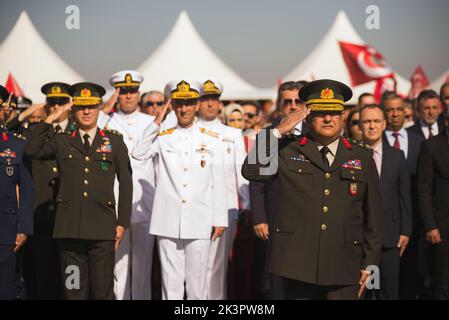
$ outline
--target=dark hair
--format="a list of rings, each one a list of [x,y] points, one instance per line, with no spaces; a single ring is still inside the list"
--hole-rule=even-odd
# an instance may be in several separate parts
[[[365,92],[361,94],[358,99],[358,104],[360,107],[362,99],[365,97],[371,96],[374,97],[374,95],[370,93],[366,92]]]
[[[439,100],[440,97],[438,95],[434,90],[422,90],[418,96],[417,101],[418,108],[424,100],[432,99],[436,99],[435,98]]]
[[[443,101],[443,90],[447,87],[449,86],[449,82],[445,82],[440,88],[440,97],[442,103]]]
[[[351,126],[352,119],[356,113],[359,113],[359,119],[360,117],[360,110],[357,108],[353,108],[348,115],[347,119],[346,120],[346,133],[349,138],[354,138],[351,134],[350,128]]]
[[[404,101],[404,100],[400,95],[395,92],[390,91],[386,91],[382,96],[381,98],[380,107],[383,109],[385,109],[385,105],[386,101],[397,99],[400,99]]]
[[[243,107],[245,105],[250,105],[255,107],[256,109],[256,113],[259,114],[261,110],[261,108],[260,104],[256,101],[244,101],[239,104]]]
[[[300,85],[297,83],[300,81],[294,82],[296,81],[289,81],[281,84],[278,89],[276,104],[277,110],[281,110],[280,109],[281,96],[283,91],[294,90],[300,90]]]
[[[377,109],[381,110],[382,113],[385,121],[387,120],[387,116],[385,111],[380,105],[376,104],[370,104],[366,105],[360,109],[360,121],[362,117],[362,112],[366,109]]]

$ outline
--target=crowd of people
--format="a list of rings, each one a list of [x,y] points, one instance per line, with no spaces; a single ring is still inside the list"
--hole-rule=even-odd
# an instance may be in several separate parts
[[[111,75],[110,84],[116,89],[111,97],[104,97],[106,90],[98,84],[86,82],[71,85],[60,82],[47,83],[41,88],[45,102],[36,104],[24,97],[16,97],[1,86],[0,197],[3,209],[0,218],[0,299],[115,299],[119,300],[184,299],[226,300],[233,299],[449,299],[449,83],[444,84],[439,93],[424,89],[416,99],[408,99],[395,92],[384,92],[379,102],[370,92],[359,95],[357,105],[348,105],[353,90],[341,83],[331,80],[284,82],[279,87],[276,101],[221,101],[223,86],[219,79],[178,79],[168,83],[163,91],[139,92],[144,76],[131,69]]]

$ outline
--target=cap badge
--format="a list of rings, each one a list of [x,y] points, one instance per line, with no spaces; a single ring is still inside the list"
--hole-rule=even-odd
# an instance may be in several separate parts
[[[333,99],[334,97],[334,93],[332,89],[326,88],[322,90],[320,96],[321,99]]]

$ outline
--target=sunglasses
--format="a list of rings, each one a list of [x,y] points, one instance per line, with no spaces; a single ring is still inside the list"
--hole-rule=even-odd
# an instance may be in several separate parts
[[[284,105],[282,106],[294,105],[292,104],[298,105],[302,104],[301,103],[300,99],[284,99],[282,103]]]
[[[155,106],[155,105],[160,107],[164,105],[164,103],[165,102],[161,101],[156,102],[148,101],[143,105],[147,107],[154,106]]]
[[[248,119],[252,119],[258,115],[254,113],[245,113],[245,115]]]
[[[192,106],[197,104],[198,103],[198,99],[174,99],[176,100],[172,100],[172,103],[173,107],[189,106]]]
[[[128,94],[129,93],[134,94],[138,92],[139,90],[139,88],[137,87],[121,87],[119,90],[119,94],[122,95]]]
[[[70,98],[68,97],[51,97],[46,99],[47,105],[47,106],[52,107],[57,105],[62,106],[70,102]]]

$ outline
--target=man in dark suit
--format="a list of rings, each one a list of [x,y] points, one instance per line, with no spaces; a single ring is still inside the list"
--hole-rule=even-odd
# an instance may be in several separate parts
[[[380,180],[381,197],[384,211],[384,223],[382,243],[382,253],[380,263],[380,283],[381,287],[378,292],[379,298],[383,299],[394,300],[398,299],[400,258],[403,254],[408,244],[412,231],[412,215],[410,191],[410,178],[407,165],[404,154],[401,150],[391,147],[386,140],[382,138],[385,129],[387,125],[386,120],[386,115],[379,105],[367,105],[361,109],[360,114],[361,129],[363,134],[363,138],[366,143],[372,146],[374,152],[373,154]]]
[[[402,97],[392,92],[382,97],[381,106],[387,117],[387,129],[385,130],[383,140],[388,142],[391,146],[397,149],[402,150],[405,156],[410,176],[410,184],[413,218],[413,236],[410,240],[408,247],[401,259],[400,270],[399,299],[415,299],[424,295],[423,290],[425,281],[422,272],[419,272],[418,264],[419,257],[423,255],[418,255],[418,249],[423,240],[422,220],[418,210],[416,173],[419,153],[422,143],[425,139],[423,135],[415,133],[413,129],[403,129],[406,115],[405,110],[404,101]],[[422,260],[419,265],[424,265]]]
[[[32,234],[33,228],[33,213],[32,208],[33,194],[31,177],[28,170],[23,163],[24,151],[24,139],[22,136],[8,132],[4,126],[0,123],[0,201],[1,205],[0,220],[0,300],[7,299],[13,299],[16,295],[15,277],[16,267],[16,256],[18,251],[24,244],[28,236]],[[0,85],[0,107],[2,107],[5,100],[8,99],[8,93],[4,87]]]
[[[63,295],[63,289],[60,274],[60,266],[58,249],[56,240],[52,238],[56,209],[56,201],[59,185],[59,180],[57,164],[55,160],[33,160],[28,164],[31,168],[33,180],[34,200],[34,234],[27,242],[24,249],[23,272],[27,287],[27,294],[29,299],[61,299]],[[8,128],[20,132],[29,139],[35,130],[35,124],[28,121],[30,116],[42,110],[45,116],[56,109],[61,108],[71,100],[68,92],[70,85],[59,82],[52,82],[44,85],[41,90],[46,97],[46,104],[36,104],[29,107],[18,116],[8,123]],[[52,125],[52,130],[49,130],[47,140],[51,140],[55,134],[70,130],[68,112],[64,112]],[[27,129],[22,125],[27,121]]]
[[[129,225],[132,202],[132,184],[130,163],[126,147],[121,136],[114,132],[97,129],[97,124],[102,95],[106,92],[101,86],[90,83],[80,83],[70,87],[69,92],[73,99],[73,107],[70,103],[54,111],[46,118],[45,123],[38,123],[25,152],[36,159],[56,159],[60,182],[57,200],[57,209],[53,237],[58,239],[61,259],[61,269],[66,299],[113,299],[114,255],[126,229]],[[77,129],[56,134],[50,140],[48,137],[52,123],[58,119],[60,115],[71,108]],[[113,190],[114,182],[116,175],[119,181],[118,215],[116,215],[116,203]],[[79,275],[79,281],[70,282],[76,275]]]
[[[419,158],[418,169],[418,191],[420,212],[423,218],[427,241],[432,244],[435,249],[435,299],[449,299],[449,130],[446,128],[437,136],[431,138],[423,144]],[[449,115],[446,110],[446,127],[449,124]]]
[[[433,90],[424,90],[418,95],[417,101],[418,109],[417,109],[419,118],[416,124],[409,128],[408,127],[409,132],[413,132],[427,139],[434,136],[439,134],[442,131],[444,131],[444,124],[438,121],[439,116],[441,112],[440,101],[438,94]]]
[[[301,88],[300,95],[301,100],[306,102],[307,109],[295,112],[285,118],[275,129],[268,133],[270,143],[264,144],[265,138],[259,134],[259,141],[247,158],[242,168],[243,177],[253,181],[274,181],[277,185],[276,206],[271,227],[268,266],[269,272],[282,276],[284,280],[284,290],[287,298],[326,299],[355,299],[363,294],[369,274],[370,266],[378,265],[380,254],[380,225],[382,221],[380,204],[379,183],[371,151],[363,145],[348,141],[340,135],[343,127],[342,114],[344,103],[352,97],[352,90],[342,83],[331,80],[319,80],[310,83]],[[288,135],[294,127],[306,117],[310,110],[307,120],[309,127],[309,133],[299,137]],[[268,159],[257,158],[257,148],[262,148],[267,151]]]

